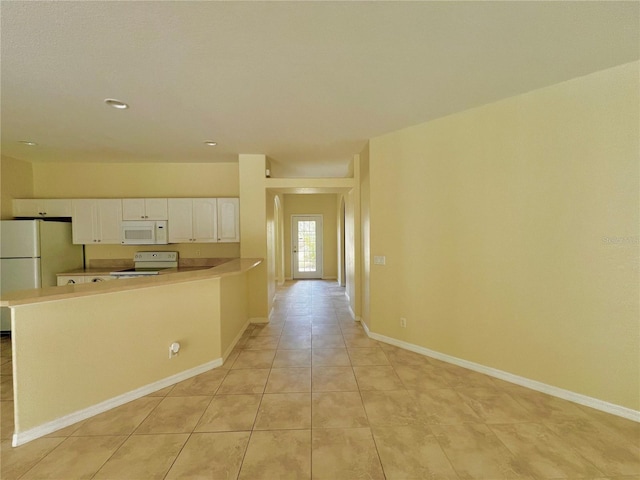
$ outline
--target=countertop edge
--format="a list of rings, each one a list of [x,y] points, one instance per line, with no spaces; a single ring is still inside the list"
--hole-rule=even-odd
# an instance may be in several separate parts
[[[241,274],[250,270],[264,261],[260,258],[239,258],[208,269],[202,269],[193,271],[169,273],[151,277],[143,277],[120,279],[105,282],[59,286],[28,290],[24,290],[5,294],[0,301],[0,307],[13,307],[53,301],[97,295],[187,282],[205,280]]]

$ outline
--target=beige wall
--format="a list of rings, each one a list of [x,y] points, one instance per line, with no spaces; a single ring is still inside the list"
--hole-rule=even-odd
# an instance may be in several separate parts
[[[0,156],[0,186],[1,192],[0,219],[9,219],[13,218],[12,211],[12,200],[15,198],[33,198],[33,169],[31,163],[5,156]]]
[[[225,360],[238,339],[238,335],[243,332],[247,324],[249,318],[248,311],[248,299],[249,295],[247,281],[247,274],[222,277],[220,280],[220,312],[221,352]]]
[[[241,257],[248,258],[268,258],[266,224],[267,226],[267,209],[271,208],[267,203],[267,197],[264,183],[265,175],[266,156],[257,154],[244,154],[239,156],[239,178],[241,205],[240,212],[241,248]],[[249,279],[249,289],[250,295],[249,314],[254,322],[265,322],[268,318],[272,299],[268,295],[270,288],[269,279],[267,273],[268,265],[266,260],[250,272]]]
[[[33,163],[33,188],[35,197],[50,198],[100,198],[155,197],[239,197],[238,163],[122,163],[118,164],[100,163],[57,163]]]
[[[322,237],[323,247],[323,278],[332,279],[337,278],[337,207],[337,194],[285,194],[283,203],[284,217],[284,252],[285,278],[292,278],[292,263],[291,215],[323,215],[323,233]]]
[[[374,332],[635,410],[640,410],[639,279],[638,201],[639,195],[639,63],[634,62],[370,140],[370,255],[387,255],[386,266],[370,265],[370,327]],[[409,320],[406,330],[398,326],[401,315]]]

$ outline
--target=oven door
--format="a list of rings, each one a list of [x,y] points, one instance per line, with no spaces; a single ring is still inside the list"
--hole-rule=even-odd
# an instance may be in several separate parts
[[[152,221],[123,221],[121,225],[121,243],[125,245],[147,245],[156,244],[156,222]]]

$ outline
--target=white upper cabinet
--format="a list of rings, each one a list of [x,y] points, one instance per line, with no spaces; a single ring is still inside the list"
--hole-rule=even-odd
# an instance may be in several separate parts
[[[39,218],[54,217],[59,218],[72,216],[72,201],[69,199],[13,199],[13,216],[18,217]]]
[[[169,198],[168,203],[168,243],[184,243],[193,242],[193,203],[192,199],[177,199]]]
[[[168,220],[168,202],[166,198],[138,198],[136,199],[122,199],[123,220]]]
[[[239,221],[239,198],[217,198],[217,232],[218,242],[240,242]]]
[[[215,198],[175,199],[168,199],[168,215],[169,243],[206,243],[217,242],[217,203]]]
[[[120,199],[81,199],[72,201],[72,222],[73,244],[121,244],[122,203]]]
[[[217,200],[214,198],[198,198],[193,200],[193,233],[195,242],[217,242]]]

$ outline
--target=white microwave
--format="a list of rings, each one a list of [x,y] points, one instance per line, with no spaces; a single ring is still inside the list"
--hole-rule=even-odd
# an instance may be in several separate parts
[[[168,244],[167,221],[123,221],[121,225],[121,243],[125,245],[139,245]]]

